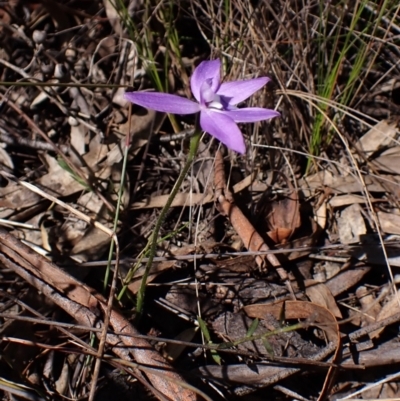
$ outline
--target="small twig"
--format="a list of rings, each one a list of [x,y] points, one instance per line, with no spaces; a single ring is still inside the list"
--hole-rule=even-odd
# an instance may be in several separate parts
[[[348,336],[350,341],[354,342],[358,339],[370,333],[385,327],[392,324],[400,322],[400,313],[397,313],[387,318],[386,318],[355,331]]]
[[[39,81],[34,78],[28,77],[24,78],[31,81],[9,81],[11,82],[3,81],[0,82],[2,86],[11,87],[9,86],[26,87],[30,87],[34,86],[39,87],[53,87],[51,86],[67,88],[73,87],[82,88],[88,89],[87,88],[99,89],[100,88],[109,89],[128,88],[132,85],[124,84],[119,84],[87,83],[65,82],[53,82]],[[0,62],[4,62],[4,60],[0,60]]]
[[[195,134],[195,130],[193,127],[181,131],[177,133],[173,134],[167,134],[158,136],[157,139],[158,141],[163,142],[177,141],[185,139],[191,137]]]
[[[153,257],[153,262],[159,262],[175,260],[190,260],[188,261],[215,258],[222,259],[227,258],[227,259],[238,256],[255,256],[271,254],[288,254],[292,252],[308,251],[312,252],[334,250],[352,250],[350,249],[360,246],[358,245],[351,245],[333,244],[335,245],[317,246],[311,246],[297,247],[285,249],[271,249],[264,251],[260,250],[256,251],[226,252],[222,253],[201,253],[182,255],[174,255],[158,257]],[[103,266],[107,264],[107,261],[92,261],[88,262],[80,263],[80,266],[93,267]],[[144,257],[145,258],[125,258],[121,261],[126,264],[130,264],[140,262],[144,263],[148,261],[148,258]],[[342,258],[337,258],[337,263],[345,263],[349,258],[344,257]],[[311,254],[310,258],[316,258],[317,254]],[[324,255],[321,255],[321,259],[325,260]],[[2,219],[0,219],[0,223],[3,223]],[[14,225],[11,221],[9,225]],[[330,260],[328,256],[326,260]],[[32,226],[27,227],[32,229]],[[112,262],[113,265],[116,262]]]
[[[11,135],[2,128],[0,126],[0,141],[8,145],[17,146],[23,146],[28,147],[34,149],[49,151],[54,151],[54,146],[48,143],[43,141],[31,140],[27,138],[20,137],[16,137]],[[68,154],[70,150],[69,146],[64,145],[60,145],[59,148],[64,154]]]
[[[89,224],[91,224],[105,233],[111,237],[115,236],[114,235],[113,231],[107,227],[97,221],[93,219],[89,216],[72,207],[68,204],[49,194],[43,191],[36,186],[24,181],[18,181],[22,186],[43,197],[59,205]]]

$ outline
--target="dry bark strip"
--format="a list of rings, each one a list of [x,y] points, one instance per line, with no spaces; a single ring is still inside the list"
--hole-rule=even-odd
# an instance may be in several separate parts
[[[237,205],[234,203],[232,195],[228,189],[226,183],[224,168],[223,157],[220,151],[217,151],[215,162],[215,173],[214,178],[215,192],[215,196],[220,206],[221,212],[228,217],[233,227],[243,241],[245,247],[251,251],[268,251],[270,249],[256,230]],[[277,272],[283,281],[288,281],[288,277],[286,272],[277,258],[275,254],[270,253],[270,254],[256,256],[256,262],[260,269],[265,269],[265,262],[264,258],[266,258],[270,265],[275,268]]]
[[[244,306],[244,311],[249,317],[263,319],[271,313],[277,321],[283,312],[285,319],[305,319],[308,324],[319,328],[325,331],[326,336],[330,343],[334,345],[335,352],[332,361],[335,365],[331,365],[328,370],[323,386],[317,401],[323,401],[327,398],[332,387],[337,370],[335,366],[341,359],[342,349],[339,325],[333,313],[325,307],[312,302],[300,301],[294,301],[280,301],[269,304],[255,304]]]
[[[238,396],[244,396],[252,393],[258,389],[264,388],[268,386],[276,384],[294,374],[301,372],[302,368],[298,367],[289,367],[286,365],[280,366],[274,365],[253,363],[248,365],[244,364],[224,366],[206,366],[200,367],[194,371],[199,372],[202,376],[218,380],[235,382],[240,385],[233,388],[232,392]],[[312,357],[309,361],[318,361],[322,360],[334,352],[337,346],[333,343],[329,343],[326,347]]]
[[[103,323],[101,317],[107,309],[107,300],[93,289],[87,286],[65,272],[42,256],[36,253],[4,229],[0,228],[0,262],[14,271],[29,283],[51,299],[81,324],[90,327],[102,327]],[[195,392],[185,387],[185,380],[173,370],[171,366],[146,340],[134,337],[140,334],[119,312],[111,310],[110,323],[114,331],[123,333],[128,336],[107,334],[107,343],[113,347],[112,351],[122,359],[135,362],[144,365],[148,368],[145,373],[148,379],[157,391],[161,393],[160,400],[167,398],[176,401],[189,401],[198,399]],[[150,372],[153,368],[155,373]]]

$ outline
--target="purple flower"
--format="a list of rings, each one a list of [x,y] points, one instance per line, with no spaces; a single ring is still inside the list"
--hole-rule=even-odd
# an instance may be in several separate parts
[[[203,61],[195,70],[191,78],[191,89],[197,103],[185,98],[171,94],[148,92],[125,92],[125,98],[134,103],[157,111],[175,114],[192,114],[200,112],[200,124],[201,128],[219,140],[229,148],[243,154],[245,150],[245,145],[242,133],[236,123],[267,120],[281,115],[276,111],[269,109],[253,107],[237,108],[238,104],[245,100],[269,82],[269,78],[265,77],[240,81],[234,81],[220,84],[220,72],[221,64],[220,59],[208,61]]]

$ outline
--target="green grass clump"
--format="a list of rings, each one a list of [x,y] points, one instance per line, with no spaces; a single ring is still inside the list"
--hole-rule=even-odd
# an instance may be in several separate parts
[[[317,31],[317,95],[328,100],[334,100],[343,106],[351,106],[360,89],[364,85],[375,62],[375,57],[371,56],[372,46],[377,36],[385,37],[386,32],[382,27],[382,20],[388,11],[390,12],[389,1],[384,1],[380,8],[366,0],[351,3],[344,1],[326,6],[326,2],[321,2]],[[309,148],[310,155],[318,155],[321,148],[330,143],[332,136],[329,126],[325,117],[332,110],[328,103],[324,102],[319,104],[320,111],[316,113],[312,130]],[[344,116],[338,112],[333,121],[339,120]]]

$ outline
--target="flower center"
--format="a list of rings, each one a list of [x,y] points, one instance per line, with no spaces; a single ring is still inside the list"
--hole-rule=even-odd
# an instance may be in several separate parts
[[[220,110],[224,109],[224,107],[222,103],[221,98],[219,95],[215,94],[214,99],[210,102],[206,103],[207,107],[207,108],[211,108]]]

